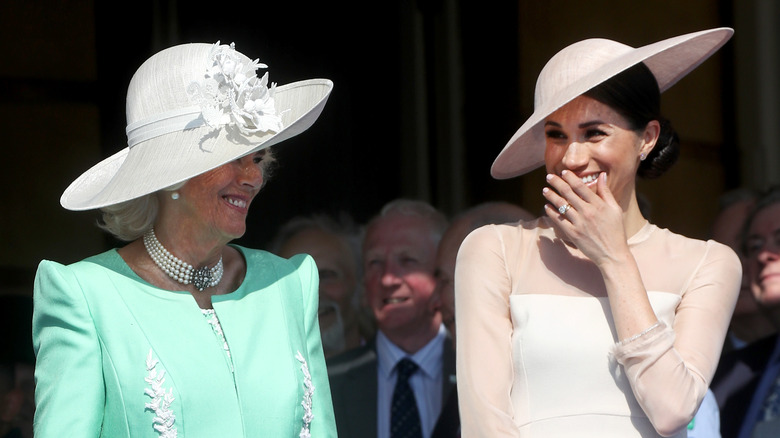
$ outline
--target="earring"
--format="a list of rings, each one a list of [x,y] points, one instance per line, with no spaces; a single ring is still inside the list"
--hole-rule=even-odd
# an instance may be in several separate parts
[[[178,200],[180,195],[179,194],[179,193],[174,191],[174,192],[171,193],[171,198],[174,200]]]
[[[645,153],[641,153],[639,159],[640,157],[640,161],[644,161],[646,159],[646,155]]]

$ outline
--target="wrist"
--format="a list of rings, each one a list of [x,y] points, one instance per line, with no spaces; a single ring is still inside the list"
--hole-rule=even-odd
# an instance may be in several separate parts
[[[628,266],[636,265],[635,260],[627,245],[626,246],[617,250],[610,251],[604,254],[599,258],[593,261],[599,268],[602,272],[606,272],[614,270],[624,270],[628,263]]]

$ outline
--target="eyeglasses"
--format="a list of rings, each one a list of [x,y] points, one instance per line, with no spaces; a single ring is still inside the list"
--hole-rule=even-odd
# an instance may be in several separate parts
[[[780,229],[776,229],[770,236],[750,235],[745,239],[744,249],[745,255],[749,258],[757,257],[761,252],[765,250],[773,252],[775,254],[780,254]],[[771,243],[772,247],[767,246]]]

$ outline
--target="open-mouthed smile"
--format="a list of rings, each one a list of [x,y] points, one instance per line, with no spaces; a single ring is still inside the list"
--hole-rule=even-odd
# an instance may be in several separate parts
[[[244,200],[230,197],[225,195],[224,199],[230,204],[237,207],[242,209],[247,207],[247,202]]]

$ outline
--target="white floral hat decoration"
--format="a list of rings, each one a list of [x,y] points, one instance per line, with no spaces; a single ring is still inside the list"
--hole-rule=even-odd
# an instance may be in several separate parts
[[[166,49],[154,55],[141,65],[130,82],[126,102],[128,147],[105,159],[80,176],[66,189],[61,198],[62,207],[72,210],[87,210],[124,202],[174,185],[241,157],[286,140],[308,129],[319,116],[333,87],[332,81],[325,79],[312,79],[279,86],[268,84],[268,72],[258,79],[256,69],[268,67],[236,51],[234,45],[217,44],[184,44]]]
[[[638,48],[607,39],[588,39],[573,44],[563,49],[551,58],[542,70],[536,82],[534,101],[534,112],[516,132],[496,158],[491,168],[491,175],[497,179],[507,179],[527,173],[543,165],[545,144],[543,122],[549,115],[572,100],[616,75],[643,61],[656,78],[661,92],[665,91],[703,62],[728,41],[733,34],[733,30],[729,28],[717,28],[678,36]]]

